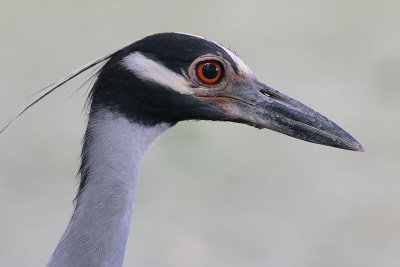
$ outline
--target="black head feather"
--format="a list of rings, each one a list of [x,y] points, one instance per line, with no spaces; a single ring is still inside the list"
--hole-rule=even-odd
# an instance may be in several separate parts
[[[176,33],[161,33],[146,37],[124,48],[114,55],[105,65],[100,72],[91,92],[92,112],[102,108],[107,108],[124,116],[133,121],[141,123],[147,126],[151,126],[162,122],[175,123],[181,120],[194,119],[204,119],[207,113],[206,107],[199,104],[201,100],[180,93],[160,85],[146,81],[134,75],[120,64],[127,55],[138,52],[160,63],[181,76],[183,70],[186,74],[189,67],[199,56],[210,54],[222,57],[230,63],[236,73],[238,68],[235,62],[221,46],[211,41],[199,37]],[[212,117],[218,119],[215,111],[222,108],[215,104]]]

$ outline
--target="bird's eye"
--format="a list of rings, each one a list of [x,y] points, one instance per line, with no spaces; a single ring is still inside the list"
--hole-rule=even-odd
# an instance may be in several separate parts
[[[220,79],[222,75],[222,67],[220,63],[216,61],[207,61],[203,62],[198,65],[196,70],[198,78],[203,82],[207,84],[213,84],[217,83]]]

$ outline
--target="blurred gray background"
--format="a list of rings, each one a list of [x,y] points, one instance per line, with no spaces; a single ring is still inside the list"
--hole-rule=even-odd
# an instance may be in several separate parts
[[[148,152],[142,171],[131,232],[125,258],[126,266],[400,266],[400,118],[399,91],[400,69],[400,1],[331,1],[149,1],[2,1],[0,12],[0,124],[4,124],[35,97],[28,96],[90,61],[126,43],[153,33],[167,31],[181,31],[203,36],[231,47],[245,60],[260,79],[309,105],[338,123],[358,139],[368,150],[364,153],[350,152],[303,142],[274,132],[231,123],[191,122],[180,123],[164,135]],[[83,109],[87,88],[74,92],[90,76],[90,71],[55,92],[18,119],[0,138],[0,266],[44,266],[54,249],[70,218],[78,182],[75,177],[79,164],[80,144],[86,122]]]

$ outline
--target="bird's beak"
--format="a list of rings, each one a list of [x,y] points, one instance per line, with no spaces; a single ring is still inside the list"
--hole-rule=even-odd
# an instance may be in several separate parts
[[[266,128],[303,140],[314,143],[355,151],[364,151],[363,146],[352,136],[332,121],[309,107],[279,91],[272,88],[259,81],[256,77],[249,79],[238,81],[231,86],[213,95],[203,96],[218,102],[222,105],[228,117],[227,120],[244,123],[260,128]]]

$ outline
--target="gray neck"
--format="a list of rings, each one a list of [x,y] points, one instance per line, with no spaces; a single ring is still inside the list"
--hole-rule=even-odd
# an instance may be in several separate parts
[[[86,176],[85,185],[79,192],[76,208],[69,224],[57,246],[47,266],[114,266],[122,266],[133,209],[137,184],[143,157],[150,144],[156,140],[171,125],[162,124],[151,127],[146,127],[142,125],[129,122],[128,120],[108,111],[95,112],[90,118],[85,138],[85,150],[83,154],[85,158],[85,165],[82,169]]]

